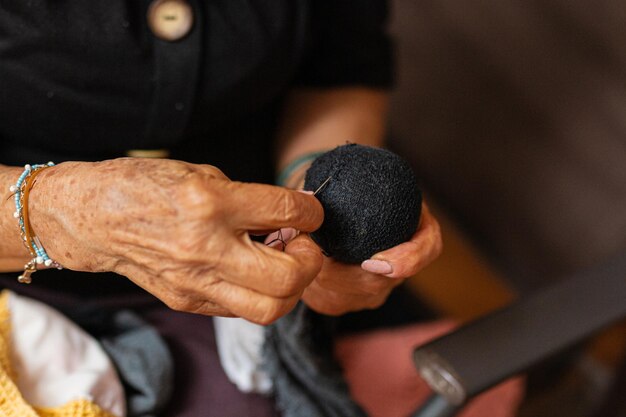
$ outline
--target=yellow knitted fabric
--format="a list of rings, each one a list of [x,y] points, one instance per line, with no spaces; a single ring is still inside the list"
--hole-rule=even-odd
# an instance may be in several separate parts
[[[116,417],[103,410],[97,405],[85,399],[79,399],[71,401],[61,407],[47,408],[39,407],[28,404],[21,394],[15,382],[16,378],[15,372],[11,363],[11,336],[10,311],[8,306],[9,292],[3,290],[0,296],[0,417]]]

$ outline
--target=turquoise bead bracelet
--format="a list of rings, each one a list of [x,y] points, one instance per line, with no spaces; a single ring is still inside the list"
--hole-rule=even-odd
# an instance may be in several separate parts
[[[52,161],[46,164],[25,165],[24,170],[15,184],[10,187],[10,192],[14,194],[15,206],[16,210],[13,215],[18,220],[19,230],[24,244],[31,254],[32,258],[24,267],[24,273],[18,277],[18,281],[22,283],[31,283],[31,275],[39,269],[55,267],[62,270],[62,266],[57,262],[51,259],[45,250],[37,236],[33,233],[29,223],[28,212],[28,195],[34,183],[34,177],[42,170],[55,165]]]

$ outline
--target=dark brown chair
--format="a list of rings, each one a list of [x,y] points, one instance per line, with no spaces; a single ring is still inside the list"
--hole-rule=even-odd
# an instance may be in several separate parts
[[[592,335],[620,319],[626,317],[626,252],[611,261],[553,285],[521,300],[515,304],[462,327],[456,331],[415,350],[414,361],[419,372],[435,393],[427,403],[415,413],[412,417],[451,417],[469,399],[510,377],[520,373]],[[617,402],[626,387],[618,387],[624,383],[619,376],[615,382],[614,394],[609,399],[609,403]],[[620,412],[612,407],[611,412]]]

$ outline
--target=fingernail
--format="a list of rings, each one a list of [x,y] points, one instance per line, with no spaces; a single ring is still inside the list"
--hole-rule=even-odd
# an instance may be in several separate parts
[[[378,260],[374,260],[370,259],[365,261],[361,264],[362,269],[373,273],[385,275],[393,272],[393,267],[389,262]]]
[[[302,190],[298,190],[298,192],[305,194],[312,195],[315,193],[312,191]]]
[[[266,237],[264,242],[267,246],[268,245],[272,242],[277,240],[278,234],[278,232],[272,232]]]
[[[287,242],[291,241],[293,239],[297,236],[297,230],[294,228],[284,228],[286,229],[282,229],[282,236],[284,241]]]

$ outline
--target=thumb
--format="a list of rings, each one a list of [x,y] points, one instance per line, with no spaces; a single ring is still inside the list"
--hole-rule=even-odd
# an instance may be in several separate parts
[[[312,281],[321,271],[324,259],[320,249],[310,237],[308,234],[301,233],[287,244],[284,252],[292,257],[299,265],[301,272]]]

